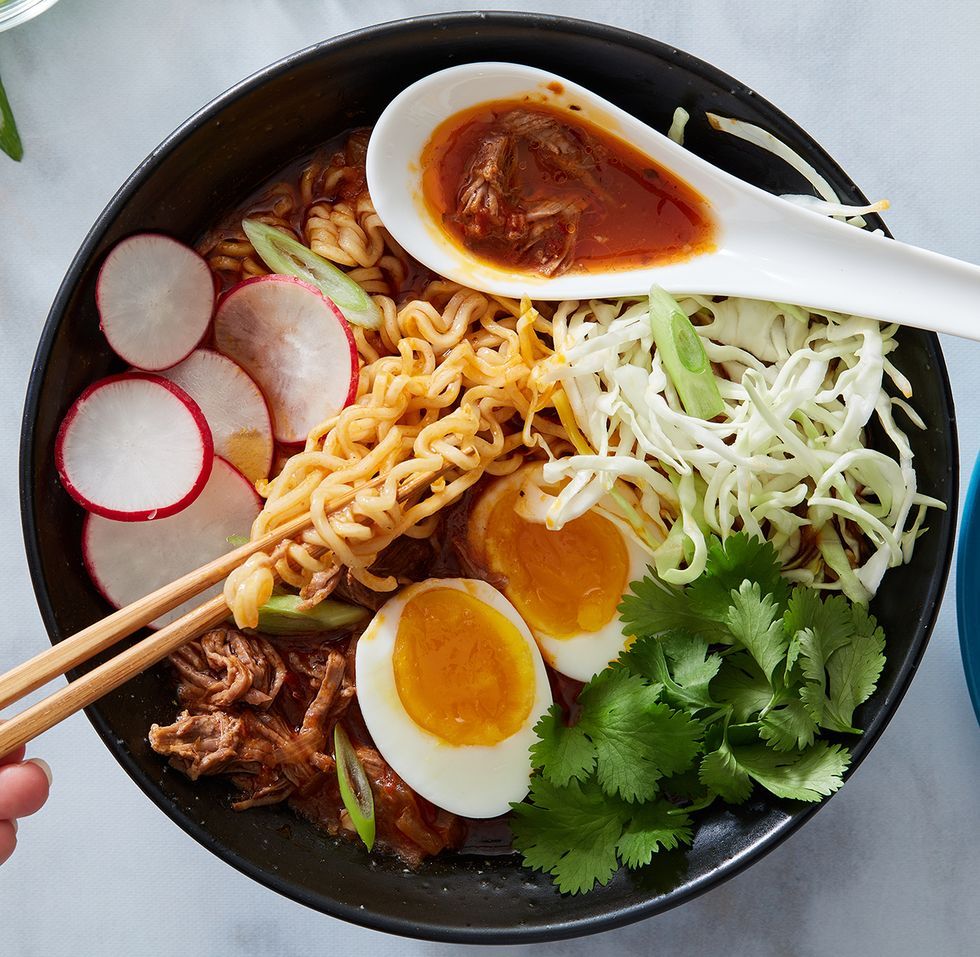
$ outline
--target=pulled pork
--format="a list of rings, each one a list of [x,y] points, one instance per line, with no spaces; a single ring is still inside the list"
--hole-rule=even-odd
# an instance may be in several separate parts
[[[603,147],[579,131],[563,125],[550,115],[517,108],[500,115],[471,158],[459,191],[453,221],[461,228],[464,240],[473,248],[507,246],[516,252],[517,262],[547,276],[557,275],[572,266],[580,219],[594,197],[604,195],[593,172]],[[551,196],[537,199],[522,197],[520,187],[521,171],[531,161],[562,189]]]
[[[179,649],[170,659],[178,678],[177,697],[183,709],[176,721],[167,726],[153,725],[148,733],[151,746],[191,779],[222,774],[229,776],[240,792],[233,804],[236,810],[288,801],[296,810],[332,834],[353,832],[338,792],[332,746],[333,726],[343,718],[354,741],[368,741],[355,701],[353,658],[356,637],[343,650],[336,644],[309,639],[274,640],[219,627]],[[462,829],[455,817],[439,810],[415,795],[373,748],[363,744],[357,749],[374,789],[378,841],[411,865],[457,843]]]

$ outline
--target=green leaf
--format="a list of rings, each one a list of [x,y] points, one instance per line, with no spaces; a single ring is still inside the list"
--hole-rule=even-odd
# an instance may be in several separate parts
[[[732,592],[731,603],[726,620],[732,637],[747,650],[759,665],[768,680],[772,683],[773,674],[778,666],[785,663],[788,644],[782,621],[777,618],[778,611],[776,603],[771,594],[763,596],[759,584],[747,580],[742,582],[738,590]]]
[[[647,800],[656,793],[658,779],[682,770],[690,765],[698,751],[703,729],[701,724],[684,714],[672,711],[666,704],[659,703],[660,685],[651,685],[621,666],[613,666],[596,676],[582,691],[579,698],[581,711],[577,725],[595,746],[597,780],[606,793],[619,795],[628,801]]]
[[[804,748],[812,743],[817,730],[817,725],[801,699],[795,698],[786,703],[769,711],[760,721],[760,735],[776,751],[786,751]]]
[[[712,699],[709,689],[710,682],[718,672],[722,662],[720,655],[709,653],[709,643],[700,636],[681,632],[671,632],[659,637],[649,636],[638,640],[619,658],[631,671],[664,685],[663,698],[673,707],[694,712],[707,708],[717,708],[717,703]]]
[[[750,721],[772,703],[773,691],[770,683],[753,658],[745,652],[739,652],[726,657],[718,675],[711,684],[711,693],[720,703],[732,706],[734,720],[739,723]]]
[[[832,745],[824,741],[818,741],[803,752],[776,752],[763,745],[730,748],[732,755],[738,767],[756,781],[778,797],[815,802],[839,789],[842,784],[842,776],[850,763],[850,752],[840,745]]]
[[[534,729],[539,739],[531,747],[532,766],[540,769],[547,780],[556,785],[563,786],[573,779],[584,781],[595,767],[595,749],[592,743],[585,735],[580,726],[570,727],[566,724],[560,706],[554,703],[547,713],[541,717]]]
[[[6,92],[0,80],[0,148],[17,162],[23,158],[23,147]]]
[[[641,805],[636,808],[617,845],[619,856],[624,864],[633,869],[649,864],[653,856],[659,849],[672,850],[682,844],[691,844],[692,832],[690,818],[685,814],[669,813],[675,810],[672,805],[664,801],[655,801]]]
[[[522,854],[526,866],[553,875],[560,892],[573,894],[588,892],[597,884],[604,885],[610,880],[618,865],[616,849],[624,827],[621,802],[609,801],[593,780],[582,785],[574,781],[565,787],[558,787],[537,775],[532,781],[529,803],[513,804],[511,822],[514,848]]]
[[[830,702],[824,706],[824,727],[840,731],[857,731],[853,726],[853,714],[856,707],[868,699],[875,689],[885,663],[883,651],[885,642],[883,631],[863,605],[853,605],[851,611],[855,631],[851,641],[832,654],[826,664],[830,691]]]
[[[687,590],[689,602],[703,617],[724,622],[731,602],[731,592],[738,589],[745,580],[759,584],[762,594],[771,596],[780,613],[785,607],[789,596],[789,585],[780,573],[781,564],[774,548],[770,543],[741,532],[731,536],[722,543],[716,538],[709,543],[705,571]]]
[[[829,635],[839,635],[847,631],[851,623],[850,604],[845,597],[838,595],[822,600],[817,592],[810,588],[796,587],[790,597],[784,619],[784,625],[787,632],[791,636],[805,630],[817,630]]]
[[[814,626],[799,632],[802,670],[806,683],[801,692],[802,699],[813,719],[825,729],[848,733],[861,733],[853,724],[853,713],[857,706],[868,698],[874,689],[884,664],[884,633],[862,605],[849,605],[841,595],[823,601],[823,613],[813,616]]]
[[[713,618],[705,614],[689,600],[690,588],[685,590],[674,588],[651,576],[646,576],[641,580],[632,582],[618,609],[624,634],[637,638],[654,636],[677,630],[720,640],[725,637],[724,614]]]
[[[512,805],[511,825],[514,848],[523,855],[525,866],[551,874],[562,893],[586,893],[596,885],[607,884],[618,865],[617,852],[624,865],[634,869],[647,864],[659,849],[669,850],[691,842],[692,830],[689,816],[683,813],[670,813],[674,807],[663,800],[634,806],[603,792],[593,778],[583,784],[574,781],[565,787],[558,787],[538,776],[532,779],[529,802]]]
[[[748,799],[752,789],[752,782],[747,772],[740,767],[727,743],[723,742],[718,749],[704,756],[701,762],[699,776],[702,783],[729,803],[738,805]]]

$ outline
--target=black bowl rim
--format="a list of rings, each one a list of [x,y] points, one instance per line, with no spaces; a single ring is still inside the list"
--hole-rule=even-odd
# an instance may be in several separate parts
[[[671,45],[628,30],[583,19],[548,14],[501,11],[464,11],[386,21],[324,40],[283,57],[242,80],[209,102],[164,139],[124,182],[96,220],[73,259],[55,297],[41,333],[27,389],[21,430],[19,474],[22,527],[31,578],[43,623],[53,643],[58,632],[53,608],[43,578],[31,475],[35,447],[33,426],[41,396],[42,381],[56,333],[84,266],[124,205],[175,146],[237,99],[251,93],[274,76],[307,60],[353,44],[410,28],[450,23],[537,27],[549,25],[582,32],[615,45],[630,46],[682,65],[685,69],[742,96],[751,95],[760,106],[780,114],[806,145],[807,152],[840,169],[831,156],[804,130],[765,98],[714,66]],[[406,937],[452,943],[525,943],[560,940],[613,929],[673,908],[730,879],[773,850],[826,805],[829,797],[796,813],[747,850],[718,869],[659,899],[616,908],[600,919],[575,919],[503,930],[404,920],[342,904],[280,879],[217,842],[206,829],[170,802],[143,774],[136,761],[93,706],[84,711],[106,746],[133,781],[171,820],[213,854],[267,888],[322,913],[371,929]],[[895,713],[919,665],[941,607],[952,559],[958,506],[959,471],[951,469],[951,495],[947,507],[943,565],[936,577],[938,586],[919,646],[898,676],[878,723],[855,744],[849,776],[867,755]],[[929,333],[941,389],[949,415],[946,428],[952,462],[958,467],[958,441],[952,392],[938,336]],[[846,182],[854,182],[841,170]]]

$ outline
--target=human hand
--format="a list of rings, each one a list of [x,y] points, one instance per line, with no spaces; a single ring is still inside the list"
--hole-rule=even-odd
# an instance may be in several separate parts
[[[51,775],[48,765],[39,759],[24,760],[25,749],[22,747],[0,759],[0,866],[8,859],[16,847],[17,819],[34,813],[42,807],[48,797]]]

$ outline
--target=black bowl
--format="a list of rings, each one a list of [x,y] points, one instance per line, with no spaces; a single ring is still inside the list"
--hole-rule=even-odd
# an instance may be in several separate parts
[[[66,408],[84,386],[118,366],[99,331],[94,299],[95,274],[107,249],[133,231],[162,230],[192,243],[205,228],[278,169],[348,127],[370,123],[397,92],[423,75],[466,60],[511,60],[550,69],[583,84],[661,130],[667,128],[676,105],[691,111],[686,146],[733,173],[772,192],[805,193],[808,187],[789,167],[757,149],[708,128],[705,110],[761,124],[810,160],[846,200],[865,201],[857,187],[808,135],[754,92],[698,59],[644,37],[590,23],[536,15],[467,13],[386,24],[322,43],[285,59],[222,95],[169,137],[127,181],[91,230],[61,286],[41,338],[26,400],[21,451],[21,497],[27,552],[41,613],[54,643],[109,611],[85,574],[79,546],[82,513],[59,485],[53,460],[54,435]],[[167,767],[145,742],[151,720],[168,720],[176,708],[170,679],[159,667],[103,699],[87,713],[107,746],[147,795],[182,828],[226,861],[267,886],[322,912],[384,931],[445,941],[498,942],[555,939],[611,928],[675,906],[738,872],[789,836],[818,808],[761,797],[738,809],[705,812],[692,849],[664,855],[644,872],[618,874],[609,885],[585,896],[560,897],[547,878],[522,869],[513,856],[491,858],[441,857],[412,874],[391,860],[370,860],[354,843],[335,843],[284,808],[259,808],[239,815],[230,809],[226,784],[216,781],[191,782]],[[933,625],[950,561],[957,498],[956,437],[949,383],[936,335],[903,329],[897,362],[915,387],[915,404],[929,428],[911,433],[923,490],[949,503],[949,511],[933,514],[910,565],[889,572],[873,608],[888,633],[888,662],[877,692],[858,717],[866,732],[854,745],[854,766],[867,754],[906,691]]]

